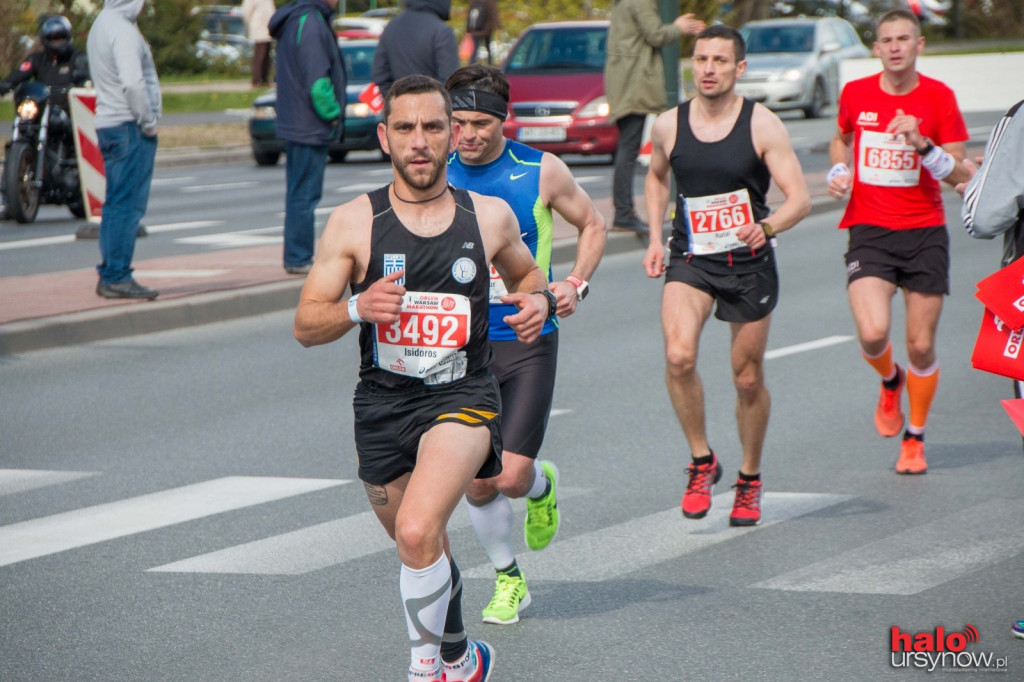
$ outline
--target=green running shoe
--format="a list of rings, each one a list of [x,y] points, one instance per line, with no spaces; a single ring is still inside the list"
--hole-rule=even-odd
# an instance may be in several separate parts
[[[497,576],[494,594],[488,606],[482,611],[483,623],[504,625],[513,624],[519,621],[519,613],[531,603],[531,599],[525,579],[521,576],[510,576],[499,572]]]
[[[538,500],[533,500],[526,498],[527,513],[524,532],[527,546],[532,550],[540,550],[545,548],[553,539],[557,533],[560,521],[559,511],[557,507],[556,491],[558,478],[558,471],[553,463],[546,461],[540,461],[541,466],[550,482],[550,489],[548,494]]]

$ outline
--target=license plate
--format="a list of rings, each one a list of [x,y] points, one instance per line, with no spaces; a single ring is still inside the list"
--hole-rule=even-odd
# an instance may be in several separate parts
[[[525,127],[518,130],[518,140],[526,142],[560,142],[566,140],[566,128],[562,127]]]

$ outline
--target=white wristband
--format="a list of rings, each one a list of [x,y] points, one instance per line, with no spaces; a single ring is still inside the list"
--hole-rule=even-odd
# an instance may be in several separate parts
[[[357,301],[360,295],[361,294],[356,294],[349,299],[347,304],[348,314],[352,322],[358,324],[365,322],[358,314],[357,307]]]
[[[952,173],[956,163],[955,159],[941,147],[936,145],[922,158],[922,164],[930,173],[935,180],[940,181]]]
[[[844,163],[837,163],[828,171],[826,178],[826,182],[830,183],[835,178],[839,176],[850,176],[851,172],[848,166]]]

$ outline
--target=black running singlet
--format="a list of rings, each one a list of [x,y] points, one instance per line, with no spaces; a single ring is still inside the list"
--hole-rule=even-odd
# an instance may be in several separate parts
[[[400,322],[392,325],[361,323],[359,339],[361,355],[360,379],[372,389],[397,389],[446,384],[478,373],[490,366],[492,355],[488,334],[489,269],[473,204],[467,191],[450,187],[456,206],[454,221],[443,233],[430,237],[419,236],[408,230],[396,216],[389,198],[389,185],[369,193],[373,214],[370,257],[365,278],[361,283],[352,283],[353,294],[360,293],[385,275],[404,269],[404,279],[399,282],[407,290]]]
[[[765,199],[772,179],[767,167],[754,148],[751,123],[754,101],[744,99],[740,113],[733,128],[725,138],[715,142],[702,142],[694,136],[689,123],[690,100],[678,106],[676,141],[669,158],[677,186],[676,209],[670,246],[672,257],[684,257],[707,271],[721,274],[758,271],[774,267],[774,250],[769,245],[755,252],[743,244],[723,252],[711,252],[715,230],[730,226],[737,215],[743,213],[743,209],[735,209],[745,189],[754,223],[764,219],[771,213]],[[687,220],[683,199],[688,199],[692,220]],[[703,206],[705,210],[694,210],[695,205]],[[713,200],[701,201],[708,197],[719,197]],[[700,241],[693,244],[691,236]]]

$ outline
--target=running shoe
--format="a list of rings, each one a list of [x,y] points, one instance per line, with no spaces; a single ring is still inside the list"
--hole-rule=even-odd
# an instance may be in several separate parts
[[[703,518],[712,507],[712,488],[720,479],[722,475],[722,468],[716,455],[712,452],[712,460],[710,464],[698,465],[691,462],[688,468],[689,476],[689,482],[681,502],[682,512],[686,518],[697,519]]]
[[[751,526],[758,525],[761,519],[761,503],[763,492],[763,484],[761,480],[747,482],[739,478],[733,487],[736,491],[733,509],[731,513],[729,522],[731,526]]]
[[[482,613],[484,623],[504,625],[513,624],[519,622],[519,613],[531,603],[531,599],[525,579],[521,576],[512,576],[499,573],[496,580],[496,584],[493,597]]]
[[[901,398],[905,383],[905,372],[897,363],[896,368],[898,380],[898,386],[892,390],[887,389],[883,383],[881,387],[879,402],[875,412],[875,423],[878,433],[884,437],[893,437],[899,434],[904,424],[904,415],[901,409]]]
[[[435,671],[431,672],[418,671],[410,668],[408,672],[408,682],[445,682],[444,669],[440,664]]]
[[[469,657],[468,666],[464,659],[455,665],[444,664],[445,680],[449,682],[489,682],[493,671],[495,654],[493,647],[485,642],[477,640],[469,640]],[[473,672],[467,675],[465,668],[469,668]]]
[[[925,445],[923,441],[912,438],[902,440],[899,457],[895,467],[897,473],[902,474],[923,474],[927,472],[927,465],[925,457]]]
[[[527,546],[532,550],[542,550],[553,540],[559,528],[560,518],[557,502],[556,491],[558,479],[558,471],[553,463],[541,460],[540,464],[550,484],[550,489],[546,495],[537,500],[526,498],[527,513],[525,523],[524,533]]]
[[[1012,631],[1013,635],[1017,638],[1024,639],[1024,620],[1019,620],[1014,623],[1012,627]]]

